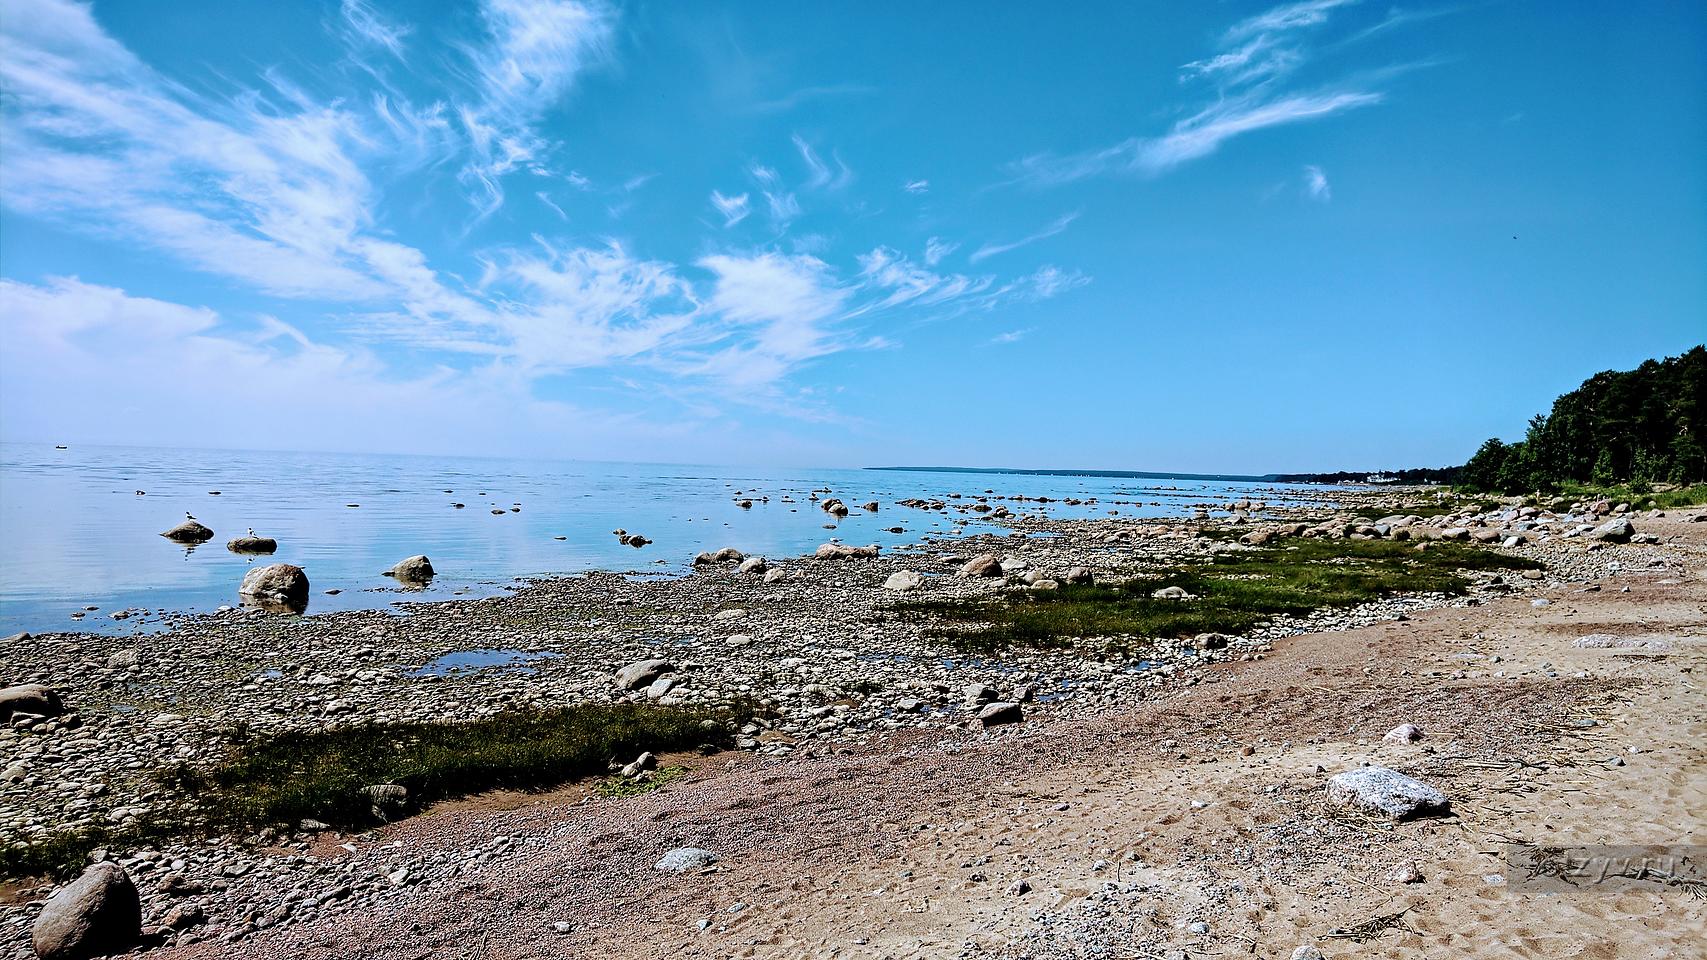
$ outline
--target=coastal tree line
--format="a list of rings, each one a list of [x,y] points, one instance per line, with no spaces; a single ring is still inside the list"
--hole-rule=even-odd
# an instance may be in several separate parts
[[[1641,491],[1659,482],[1683,485],[1707,482],[1707,347],[1697,346],[1677,357],[1646,361],[1634,370],[1601,372],[1555,400],[1550,411],[1531,418],[1524,439],[1509,443],[1494,437],[1484,442],[1464,466],[1383,471],[1381,475],[1398,484],[1449,484],[1469,493],[1523,494],[1558,491],[1563,485],[1630,486]],[[1332,473],[1280,474],[1272,478],[1282,482],[1339,483],[1367,481],[1371,474],[1363,470]]]
[[[1644,362],[1634,370],[1598,372],[1576,389],[1557,398],[1549,412],[1532,417],[1523,440],[1507,443],[1495,438],[1485,441],[1458,474],[1457,484],[1469,492],[1525,493],[1558,489],[1563,483],[1647,486],[1657,483],[1692,484],[1707,480],[1707,348],[1698,345],[1680,356]]]

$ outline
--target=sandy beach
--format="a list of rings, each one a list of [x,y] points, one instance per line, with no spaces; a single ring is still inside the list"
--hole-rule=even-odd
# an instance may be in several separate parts
[[[1554,540],[1555,565],[1546,577],[1487,583],[1474,597],[1344,613],[1323,632],[1295,624],[1115,694],[1032,705],[1024,723],[980,729],[963,708],[904,724],[769,733],[744,751],[663,759],[687,772],[650,793],[612,799],[581,782],[547,794],[490,794],[449,802],[376,831],[152,854],[127,859],[151,911],[199,898],[212,921],[170,938],[157,957],[438,957],[697,956],[978,957],[1281,956],[1313,943],[1328,957],[1685,957],[1707,932],[1707,905],[1696,885],[1606,881],[1559,893],[1507,864],[1508,844],[1595,848],[1700,844],[1707,801],[1699,666],[1707,639],[1707,524],[1642,517],[1638,527],[1659,543],[1619,545]],[[1328,802],[1329,777],[1373,763],[1435,785],[1450,799],[1450,813],[1397,823]],[[865,583],[916,557],[807,564],[802,579]],[[654,868],[661,855],[679,846],[710,850],[716,862],[680,875]],[[32,890],[14,889],[5,929],[18,932],[32,911]],[[516,681],[443,679],[427,699]],[[1080,559],[1058,540],[1031,541],[1056,564]],[[1403,722],[1421,728],[1421,740],[1395,745],[1382,736]],[[739,627],[760,637],[779,624],[764,610]],[[1038,659],[1033,672],[1065,669]]]

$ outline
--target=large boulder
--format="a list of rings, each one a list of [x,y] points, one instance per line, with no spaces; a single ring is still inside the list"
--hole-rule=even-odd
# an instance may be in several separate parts
[[[819,560],[834,559],[865,558],[876,557],[879,553],[879,547],[875,545],[856,547],[833,543],[825,543],[816,549],[814,556]]]
[[[885,581],[883,585],[885,589],[900,592],[909,592],[919,589],[924,583],[924,577],[915,571],[907,570],[901,570],[890,575]]]
[[[1327,792],[1329,801],[1342,805],[1354,807],[1398,821],[1429,814],[1445,812],[1449,806],[1448,798],[1439,790],[1425,783],[1383,767],[1371,765],[1339,774],[1330,779]]]
[[[428,557],[420,554],[405,559],[396,564],[387,574],[401,582],[423,584],[431,580],[435,575],[435,571]]]
[[[307,607],[310,583],[303,569],[292,564],[278,563],[252,569],[245,576],[238,591],[244,600],[267,608],[281,608],[299,612]]]
[[[141,940],[141,906],[137,889],[123,869],[113,862],[92,864],[77,880],[55,892],[47,901],[32,928],[32,946],[41,960],[83,960],[128,952]]]
[[[984,727],[994,726],[1004,724],[1022,722],[1024,718],[1022,706],[1018,703],[1008,702],[993,702],[985,705],[978,714],[978,719]]]
[[[1628,519],[1620,517],[1611,520],[1593,529],[1587,536],[1591,539],[1601,541],[1617,543],[1628,543],[1635,534],[1635,529]]]
[[[22,684],[0,690],[0,722],[7,721],[15,714],[27,714],[48,717],[57,716],[64,712],[62,701],[56,692],[50,688],[39,684]]]
[[[675,669],[674,664],[664,659],[651,659],[630,664],[617,671],[615,676],[617,684],[622,690],[633,690],[648,686],[661,675]]]
[[[194,520],[187,520],[162,533],[161,536],[178,543],[193,544],[203,543],[213,538],[214,532],[209,528]]]
[[[984,554],[973,558],[962,565],[959,571],[959,575],[967,577],[999,577],[1003,575],[1003,571],[999,556],[993,554]]]

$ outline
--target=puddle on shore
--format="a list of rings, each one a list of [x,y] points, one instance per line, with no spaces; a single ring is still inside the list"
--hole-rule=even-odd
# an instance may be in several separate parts
[[[443,676],[476,672],[481,670],[501,668],[526,673],[536,672],[532,668],[524,665],[534,661],[559,658],[561,654],[543,651],[533,652],[511,649],[479,649],[445,654],[430,661],[419,669],[405,672],[412,677]]]

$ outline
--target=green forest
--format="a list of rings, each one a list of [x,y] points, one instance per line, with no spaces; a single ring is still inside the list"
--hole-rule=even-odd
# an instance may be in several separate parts
[[[1600,372],[1555,401],[1549,413],[1533,416],[1523,440],[1511,443],[1489,438],[1461,470],[1456,482],[1465,491],[1516,494],[1555,490],[1575,483],[1606,487],[1623,483],[1640,490],[1656,483],[1691,484],[1707,480],[1707,348],[1697,346],[1677,357],[1646,361],[1634,370]]]

